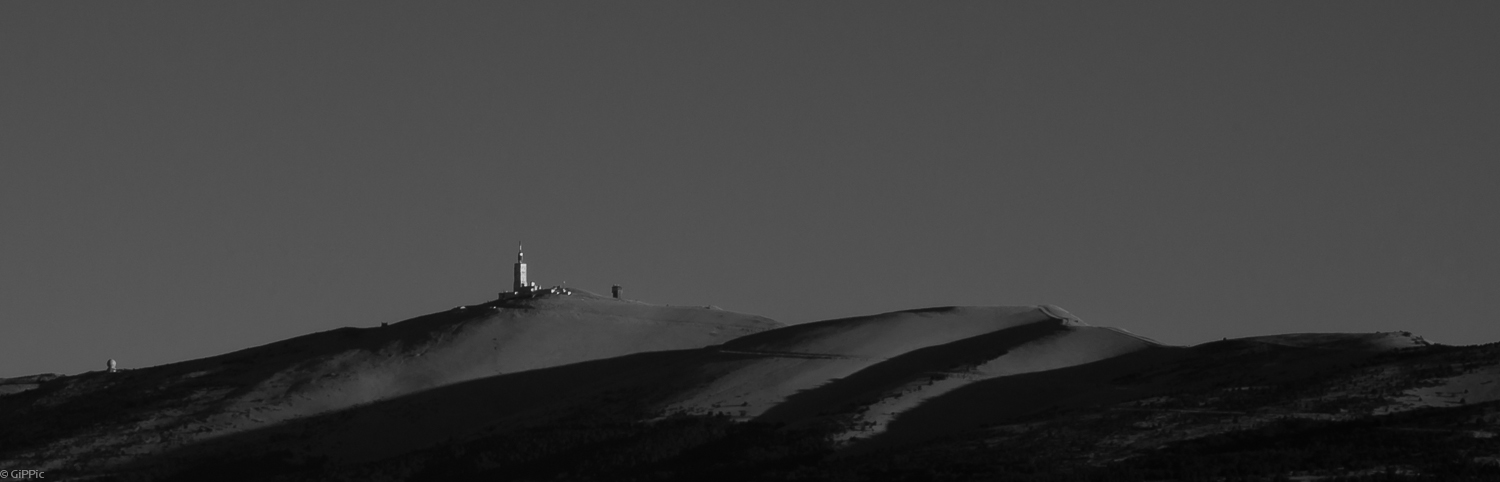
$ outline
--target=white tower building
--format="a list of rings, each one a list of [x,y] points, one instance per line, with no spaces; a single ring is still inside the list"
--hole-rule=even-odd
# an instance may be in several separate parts
[[[514,272],[513,291],[518,293],[528,286],[526,266],[522,247],[518,243],[518,251],[517,260],[514,266]]]

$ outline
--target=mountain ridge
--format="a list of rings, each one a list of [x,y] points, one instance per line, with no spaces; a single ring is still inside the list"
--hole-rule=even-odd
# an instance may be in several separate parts
[[[33,389],[0,398],[0,464],[45,468],[69,476],[174,480],[227,475],[215,467],[265,466],[232,475],[248,479],[288,475],[318,481],[325,465],[353,475],[386,466],[430,471],[435,449],[483,453],[468,474],[488,473],[513,458],[483,447],[526,447],[530,436],[555,448],[580,443],[566,427],[584,427],[590,437],[638,432],[651,441],[662,430],[689,430],[692,440],[755,435],[753,440],[790,440],[822,465],[909,447],[941,447],[994,427],[1027,427],[1035,419],[1058,424],[1057,414],[1077,412],[1104,419],[1198,413],[1250,421],[1196,426],[1185,436],[1143,432],[1132,441],[1098,438],[1100,453],[1125,453],[1224,431],[1253,430],[1286,416],[1327,422],[1446,406],[1447,394],[1464,391],[1463,405],[1500,400],[1500,391],[1483,383],[1500,375],[1500,363],[1437,364],[1412,372],[1413,361],[1452,356],[1408,332],[1269,335],[1183,346],[1164,345],[1122,329],[1091,326],[1056,305],[928,307],[786,326],[762,317],[702,307],[660,306],[578,292],[543,292],[537,296],[464,306],[378,327],[328,330],[211,357],[115,373],[94,372],[42,381]]]

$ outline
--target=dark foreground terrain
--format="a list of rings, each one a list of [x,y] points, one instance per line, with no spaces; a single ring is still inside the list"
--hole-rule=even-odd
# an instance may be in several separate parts
[[[20,379],[25,385],[0,397],[0,469],[46,469],[46,480],[508,480],[993,480],[1048,481],[1265,480],[1500,480],[1500,344],[1457,347],[1428,344],[1410,333],[1300,334],[1227,340],[1188,347],[1167,346],[1118,330],[1088,326],[1055,306],[933,308],[783,327],[766,319],[705,308],[658,307],[578,295],[461,308],[380,328],[335,330],[212,358],[125,372]]]

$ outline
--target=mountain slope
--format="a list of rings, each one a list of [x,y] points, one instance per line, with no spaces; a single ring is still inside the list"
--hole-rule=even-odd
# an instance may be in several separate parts
[[[274,441],[294,441],[297,458],[341,464],[360,464],[422,450],[453,440],[464,440],[558,424],[597,423],[597,417],[651,418],[664,413],[693,414],[728,413],[742,420],[818,425],[840,407],[883,398],[896,399],[901,405],[879,405],[880,413],[859,413],[860,419],[884,423],[928,399],[965,384],[987,379],[1077,365],[1157,346],[1149,341],[1114,330],[1086,326],[1057,308],[1029,307],[962,307],[915,310],[813,323],[765,331],[701,349],[653,352],[487,377],[268,428],[170,455],[167,459],[221,459],[247,456],[260,448],[285,446]],[[960,374],[941,386],[926,382],[933,373]],[[845,438],[866,437],[877,431],[866,429],[836,435]]]
[[[98,372],[56,379],[35,390],[0,398],[0,424],[10,429],[0,436],[0,456],[24,466],[48,468],[71,465],[112,463],[196,441],[210,439],[474,379],[643,352],[698,347],[781,326],[766,318],[711,309],[657,306],[606,298],[578,290],[569,295],[556,294],[463,307],[376,328],[341,328],[209,358],[111,374]]]
[[[1117,330],[1089,326],[1056,306],[1021,307],[954,307],[907,311],[800,325],[760,333],[726,343],[698,378],[709,381],[685,393],[671,407],[692,413],[719,412],[763,422],[834,424],[843,428],[834,438],[845,441],[882,434],[894,419],[934,398],[964,386],[984,380],[1086,364],[1160,346],[1155,342]],[[941,429],[925,436],[942,435]]]
[[[1286,419],[1338,423],[1429,407],[1460,408],[1497,399],[1495,349],[1434,347],[1408,333],[1272,335],[1173,348],[1119,329],[1089,326],[1056,306],[926,308],[774,328],[770,320],[709,309],[652,306],[580,293],[459,308],[379,328],[333,330],[202,360],[112,374],[94,373],[42,382],[33,390],[0,397],[0,465],[49,468],[57,476],[126,476],[149,480],[463,479],[761,480],[785,477],[823,478],[846,473],[864,479],[947,470],[961,480],[977,473],[1015,479],[1014,464],[1028,464],[1055,480],[1063,469],[1115,481],[1102,467],[1217,434],[1275,430]],[[989,447],[1004,447],[1004,457],[992,457]]]
[[[703,412],[725,407],[736,416],[772,421],[789,421],[848,402],[853,398],[875,396],[873,383],[884,384],[879,390],[896,390],[931,371],[962,370],[980,376],[1046,368],[1049,362],[1028,366],[1016,356],[999,363],[995,360],[1009,351],[1065,332],[1093,330],[1056,307],[1023,306],[1015,307],[949,307],[904,311],[797,325],[744,337],[717,347],[717,356],[696,376],[708,382],[684,395],[673,407],[682,410]],[[1065,343],[1052,349],[1056,357],[1078,356],[1080,360],[1112,356],[1114,349],[1072,348]],[[913,365],[902,357],[928,361]],[[769,413],[794,397],[796,402]],[[868,381],[845,382],[846,377]],[[857,375],[871,369],[863,378]],[[1060,359],[1056,363],[1071,363]]]

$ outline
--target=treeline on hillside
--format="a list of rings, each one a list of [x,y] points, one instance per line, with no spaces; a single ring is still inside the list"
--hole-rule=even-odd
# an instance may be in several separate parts
[[[678,416],[647,422],[614,417],[575,417],[560,423],[507,430],[463,441],[453,441],[420,451],[370,463],[355,465],[333,465],[322,459],[300,459],[291,452],[279,451],[245,459],[208,461],[165,478],[143,475],[140,480],[221,481],[260,480],[356,481],[389,480],[444,481],[463,480],[751,480],[765,474],[777,474],[816,464],[833,451],[826,435],[818,428],[794,429],[763,423],[739,423],[724,415]]]
[[[285,454],[228,464],[212,463],[176,475],[169,480],[406,480],[429,481],[471,480],[748,481],[756,480],[907,481],[1012,480],[1026,482],[1081,481],[1102,482],[1162,480],[1283,480],[1289,474],[1325,475],[1353,481],[1412,480],[1476,481],[1500,479],[1500,467],[1483,458],[1500,454],[1500,437],[1475,437],[1491,407],[1475,405],[1340,422],[1287,419],[1253,430],[1225,433],[1182,442],[1122,460],[1090,460],[1100,438],[1129,428],[1121,421],[1104,418],[1080,423],[1054,418],[1059,427],[1011,438],[996,438],[977,433],[913,447],[849,456],[833,456],[829,427],[792,428],[763,423],[737,423],[725,416],[674,416],[650,423],[607,417],[575,418],[563,423],[497,433],[368,464],[338,467],[318,460],[290,463]]]
[[[931,480],[1086,481],[1101,482],[1166,480],[1193,481],[1284,480],[1288,474],[1322,475],[1329,480],[1368,481],[1395,480],[1500,481],[1500,438],[1485,434],[1494,428],[1484,418],[1500,406],[1479,406],[1422,410],[1409,413],[1338,422],[1285,419],[1257,429],[1224,433],[1186,441],[1118,460],[1094,460],[1097,440],[1129,430],[1128,419],[1102,418],[1048,427],[1013,438],[975,433],[910,449],[885,451],[823,464],[820,480]]]
[[[1271,476],[1290,473],[1335,474],[1360,474],[1343,480],[1500,480],[1500,467],[1492,457],[1500,453],[1500,439],[1476,431],[1484,422],[1482,409],[1431,409],[1410,413],[1339,422],[1286,419],[1256,430],[1226,433],[1178,443],[1147,455],[1112,464],[1108,469],[1119,475],[1128,475],[1143,480],[1170,478],[1213,478],[1247,476]]]

